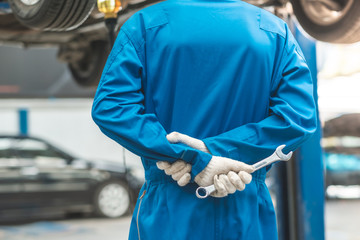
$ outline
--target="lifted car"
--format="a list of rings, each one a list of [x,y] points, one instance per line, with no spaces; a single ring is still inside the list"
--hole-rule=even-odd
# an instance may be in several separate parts
[[[67,63],[75,81],[82,86],[96,86],[100,78],[105,63],[110,50],[108,32],[104,23],[104,14],[98,11],[96,4],[96,0],[10,0],[6,1],[0,0],[0,44],[20,44],[25,47],[40,46],[52,46],[58,47],[58,59],[63,62]],[[117,20],[119,27],[133,14],[137,11],[158,1],[149,1],[137,3],[133,1],[122,5],[124,6]]]
[[[54,45],[59,47],[58,59],[67,63],[76,82],[83,86],[95,86],[98,82],[109,52],[109,38],[104,22],[104,15],[96,8],[97,0],[0,0],[0,43],[19,43],[25,46],[42,45]],[[360,41],[360,1],[356,0],[246,0],[250,3],[262,7],[270,7],[274,9],[274,13],[281,12],[291,13],[290,2],[294,13],[301,25],[308,34],[321,41],[336,43],[352,43]],[[121,26],[130,16],[140,9],[159,2],[159,0],[111,0],[112,4],[121,3],[121,9],[117,14],[117,26]]]

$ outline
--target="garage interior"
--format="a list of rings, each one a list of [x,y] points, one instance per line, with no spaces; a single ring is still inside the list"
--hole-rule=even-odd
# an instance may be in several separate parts
[[[360,206],[360,119],[357,115],[360,111],[359,103],[360,67],[359,63],[360,49],[360,17],[355,18],[353,12],[360,12],[360,2],[350,0],[346,1],[324,0],[310,4],[305,0],[291,0],[293,12],[290,16],[288,1],[249,1],[249,3],[262,7],[279,15],[288,21],[307,58],[317,82],[318,107],[320,120],[318,134],[298,151],[297,158],[294,162],[271,170],[268,186],[274,189],[273,199],[278,211],[279,239],[284,240],[310,239],[347,240],[359,240],[360,232],[356,224],[360,219],[356,211]],[[119,6],[115,6],[117,13],[109,16],[116,19],[114,33],[108,31],[106,27],[114,27],[113,22],[104,20],[104,15],[95,7],[99,2],[93,1],[94,6],[88,6],[88,17],[85,22],[77,22],[70,30],[62,29],[51,31],[40,24],[29,28],[27,20],[23,19],[18,23],[19,17],[4,18],[14,13],[15,6],[20,0],[0,1],[0,135],[28,135],[43,138],[65,151],[84,159],[93,159],[100,162],[104,159],[121,164],[126,160],[126,166],[140,170],[138,175],[142,176],[140,159],[104,136],[91,120],[90,111],[100,72],[104,64],[111,45],[111,35],[116,33],[123,22],[136,11],[158,1],[127,1],[121,11]],[[26,221],[6,222],[0,224],[0,238],[9,240],[48,239],[97,239],[101,237],[105,239],[126,239],[131,218],[129,214],[116,219],[98,218],[91,215],[75,215]],[[284,185],[276,185],[276,178],[288,183]],[[334,11],[338,13],[333,19],[327,14]],[[294,189],[301,189],[301,195],[295,195]],[[316,185],[308,183],[315,179]],[[90,68],[94,63],[98,68]],[[28,33],[19,33],[25,29]],[[53,29],[60,27],[54,24]],[[93,80],[87,76],[95,76]],[[337,17],[341,20],[336,23]]]

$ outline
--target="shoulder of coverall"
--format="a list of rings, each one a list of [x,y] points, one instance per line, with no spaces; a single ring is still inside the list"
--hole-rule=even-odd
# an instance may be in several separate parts
[[[265,10],[261,9],[260,16],[260,29],[269,32],[276,34],[283,39],[284,43],[283,44],[285,52],[289,55],[290,54],[295,51],[298,54],[305,60],[304,56],[297,42],[291,32],[286,22],[281,19],[273,14]]]
[[[147,7],[137,12],[127,20],[121,28],[121,30],[125,33],[132,43],[137,51],[141,48],[145,42],[146,34],[146,30],[152,28],[159,27],[168,23],[168,19],[165,12],[164,12],[162,6],[161,8],[162,3],[157,3],[157,4]]]

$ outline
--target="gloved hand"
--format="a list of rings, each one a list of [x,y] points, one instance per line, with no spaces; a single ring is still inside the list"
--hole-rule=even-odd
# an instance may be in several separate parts
[[[206,168],[195,177],[195,182],[200,186],[208,186],[213,184],[213,179],[215,175],[224,174],[228,174],[230,170],[236,172],[245,171],[251,174],[254,170],[253,167],[242,162],[226,158],[213,156]],[[184,162],[181,164],[188,164],[181,160],[179,160],[172,164],[169,163],[161,161],[157,163],[158,168],[163,170],[170,169],[164,172],[168,175],[172,175],[173,179],[177,181],[180,186],[184,186],[190,182],[191,176],[190,174],[191,170],[191,164],[186,168],[176,162]],[[167,138],[170,143],[177,143],[181,142],[189,146],[204,152],[210,153],[204,142],[198,139],[177,132],[173,132],[169,134],[168,133]],[[224,194],[223,188],[219,187],[220,191],[219,196]],[[172,169],[173,164],[174,166]]]
[[[190,173],[191,171],[191,164],[184,162],[186,161],[181,160],[177,160],[177,161],[171,164],[171,163],[164,161],[160,161],[156,163],[158,168],[165,171],[166,174],[171,176],[177,182],[179,186],[183,186],[187,185],[190,181],[191,177]]]
[[[199,186],[204,187],[208,186],[214,183],[214,177],[217,175],[227,174],[231,171],[238,173],[242,171],[244,171],[248,173],[252,173],[254,171],[254,167],[251,165],[246,164],[240,161],[234,160],[229,158],[213,156],[209,163],[208,164],[199,174],[195,176],[195,181]]]
[[[211,194],[211,196],[216,197],[224,197],[235,192],[236,190],[243,191],[245,188],[246,184],[248,184],[252,181],[252,177],[250,173],[244,171],[240,171],[237,175],[235,172],[231,171],[227,174],[214,175],[214,183],[216,191]]]
[[[190,181],[191,177],[190,173],[191,171],[191,165],[181,160],[179,160],[172,164],[168,162],[162,161],[157,162],[157,167],[162,170],[165,170],[166,175],[171,175],[173,179],[177,182],[179,186],[183,186],[187,185]],[[210,153],[206,146],[201,140],[191,137],[187,135],[176,132],[172,132],[166,136],[168,141],[171,143],[183,143],[191,147],[207,153]]]
[[[210,153],[204,142],[198,139],[191,137],[187,135],[176,132],[172,132],[166,136],[168,141],[171,143],[182,143],[191,147],[198,150],[202,151],[206,153]]]

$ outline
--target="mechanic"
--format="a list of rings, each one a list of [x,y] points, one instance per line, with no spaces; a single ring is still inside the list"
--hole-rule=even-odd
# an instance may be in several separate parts
[[[286,24],[269,12],[238,0],[168,0],[154,5],[137,12],[122,26],[104,69],[93,104],[92,117],[104,134],[141,157],[146,181],[140,192],[131,223],[129,239],[163,239],[167,240],[204,239],[230,239],[267,240],[278,239],[274,209],[265,181],[266,168],[254,172],[250,165],[272,154],[279,145],[286,144],[285,152],[294,150],[314,133],[316,126],[316,115],[311,75],[303,55],[299,47]],[[216,188],[212,198],[198,199],[194,194],[198,186],[206,186],[214,183]]]

